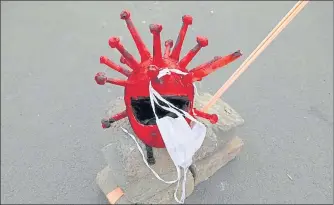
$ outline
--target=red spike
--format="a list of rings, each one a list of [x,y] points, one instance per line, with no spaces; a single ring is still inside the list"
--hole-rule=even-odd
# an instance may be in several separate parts
[[[116,48],[124,57],[128,63],[128,64],[133,70],[138,69],[139,69],[140,65],[139,64],[135,59],[124,47],[120,42],[120,39],[117,37],[111,37],[109,40],[109,44],[111,48]]]
[[[105,85],[105,83],[116,84],[114,85],[124,86],[124,87],[129,84],[128,81],[124,80],[109,78],[107,78],[105,73],[101,72],[100,72],[95,75],[95,80],[97,84],[101,85]]]
[[[128,77],[129,76],[131,75],[131,71],[130,71],[127,69],[123,67],[116,64],[109,59],[105,56],[101,56],[100,59],[100,63],[103,64],[104,64],[115,70]]]
[[[193,110],[195,115],[202,118],[209,120],[212,124],[216,124],[218,121],[218,116],[215,114],[209,114],[196,109],[195,107]]]
[[[128,82],[126,80],[122,80],[114,78],[108,78],[106,82],[111,84],[115,84],[116,85],[126,87],[124,86],[128,85]]]
[[[190,62],[194,57],[200,50],[202,47],[206,47],[208,44],[208,39],[205,37],[198,36],[197,39],[197,45],[187,53],[185,57],[179,62],[179,66],[182,68],[185,68]]]
[[[158,66],[162,64],[162,58],[161,43],[160,34],[162,30],[162,25],[158,24],[152,24],[149,26],[150,30],[150,31],[153,35],[153,64]]]
[[[150,57],[150,53],[149,51],[143,42],[131,19],[130,16],[130,12],[128,11],[122,11],[120,15],[121,19],[125,20],[128,28],[133,38],[137,48],[141,57],[141,62],[148,60]]]
[[[226,56],[225,56],[218,60],[212,63],[211,68],[211,69],[215,70],[228,64],[232,62],[243,55],[242,54],[239,49],[238,51],[235,52]]]
[[[222,58],[223,57],[217,56],[216,55],[213,59],[194,68],[190,70],[189,74],[190,73],[193,73],[197,71],[197,70],[201,70],[206,67],[207,67],[213,63],[214,62]]]
[[[111,117],[106,119],[107,118],[105,118],[101,120],[102,128],[107,129],[105,128],[109,128],[111,127],[111,123],[113,123],[122,119],[126,117],[127,117],[127,115],[126,110],[125,110],[121,112],[116,114]]]
[[[126,65],[129,66],[129,65],[123,55],[122,57],[121,55],[120,60],[121,63]]]
[[[215,59],[209,62],[199,66],[197,68],[193,69],[190,72],[188,72],[193,74],[192,78],[193,82],[195,81],[199,81],[204,77],[210,74],[219,68],[220,68],[232,62],[238,58],[242,55],[240,52],[241,51],[238,51],[224,57],[215,57]]]
[[[179,58],[183,43],[188,27],[188,26],[192,24],[192,17],[189,15],[184,15],[182,18],[183,24],[180,30],[177,40],[175,44],[175,46],[171,54],[171,58],[178,61],[179,59]]]
[[[164,58],[168,58],[170,54],[171,49],[173,46],[173,40],[169,39],[170,40],[165,41],[165,49]]]
[[[126,117],[127,115],[126,110],[123,111],[123,112],[113,115],[110,119],[112,118],[114,121],[117,121],[122,119]]]

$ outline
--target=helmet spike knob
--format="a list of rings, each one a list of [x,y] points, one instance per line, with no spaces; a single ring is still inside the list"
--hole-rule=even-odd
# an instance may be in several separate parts
[[[197,45],[189,51],[183,59],[179,62],[179,65],[181,68],[185,68],[190,62],[194,57],[200,50],[202,47],[206,47],[208,44],[208,39],[206,37],[198,36],[197,39]]]
[[[168,58],[170,54],[171,49],[173,46],[173,40],[169,39],[170,40],[165,41],[165,49],[164,58]]]
[[[100,63],[103,64],[104,64],[111,68],[128,77],[130,76],[132,72],[125,68],[116,64],[105,56],[101,56],[100,59]]]
[[[183,24],[180,30],[177,40],[175,44],[175,46],[172,52],[170,57],[178,62],[179,58],[183,43],[188,27],[188,26],[192,24],[192,17],[189,15],[184,15],[182,18]]]
[[[112,48],[116,48],[123,56],[128,63],[129,65],[133,70],[138,69],[139,69],[140,65],[135,59],[124,47],[120,42],[120,39],[117,37],[111,37],[109,40],[109,46]]]
[[[150,31],[153,35],[153,64],[158,66],[162,64],[162,58],[161,43],[160,34],[162,30],[162,25],[158,24],[151,24],[149,27]]]
[[[130,12],[128,11],[122,11],[120,15],[120,18],[124,20],[125,20],[126,23],[129,31],[130,31],[139,53],[141,57],[141,62],[148,60],[150,57],[150,53],[146,46],[142,40],[139,34],[130,17]]]
[[[194,117],[198,117],[206,119],[213,123],[217,123],[219,117],[215,114],[211,114],[198,110],[194,107],[195,93],[193,82],[199,81],[220,68],[232,62],[242,55],[239,51],[233,53],[226,56],[218,56],[211,60],[192,69],[186,69],[190,63],[200,51],[204,47],[208,46],[208,39],[199,35],[196,39],[197,44],[182,57],[180,55],[189,25],[191,25],[193,20],[191,16],[185,14],[182,18],[182,25],[180,29],[176,41],[170,40],[165,41],[163,45],[161,32],[163,28],[161,24],[150,24],[149,29],[152,34],[153,46],[153,52],[149,51],[140,37],[130,17],[130,12],[124,10],[119,17],[125,21],[128,29],[131,34],[140,55],[141,61],[137,59],[127,51],[121,43],[119,37],[113,37],[109,38],[109,46],[118,50],[121,55],[119,65],[110,60],[105,56],[100,56],[100,63],[108,66],[112,69],[126,76],[127,80],[106,77],[106,73],[100,72],[95,75],[95,80],[98,85],[104,85],[107,83],[124,87],[124,100],[126,109],[119,113],[108,118],[102,119],[101,123],[103,128],[111,127],[111,124],[127,117],[135,134],[147,146],[148,152],[152,152],[152,147],[164,148],[165,146],[163,139],[156,123],[156,119],[146,113],[150,106],[145,106],[150,95],[148,86],[151,85],[162,96],[164,96],[174,104],[173,99],[187,99],[180,101],[180,108]],[[149,159],[152,159],[152,154],[148,153]]]
[[[116,79],[112,78],[108,78],[105,73],[101,72],[100,72],[95,75],[95,80],[97,84],[101,85],[105,85],[107,83],[113,84],[121,86],[125,86],[124,87],[128,84],[128,81],[124,80]]]

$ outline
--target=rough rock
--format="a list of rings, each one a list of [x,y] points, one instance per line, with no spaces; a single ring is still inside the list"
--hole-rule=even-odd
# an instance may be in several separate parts
[[[117,177],[118,183],[122,184],[125,182],[132,182],[148,175],[153,175],[149,169],[144,162],[146,159],[146,149],[144,144],[140,140],[136,139],[139,144],[145,155],[144,159],[139,151],[137,146],[131,137],[122,131],[120,127],[126,128],[129,132],[133,134],[131,127],[127,120],[123,120],[117,123],[118,128],[111,127],[114,136],[111,136],[111,143],[101,149],[108,164],[115,173],[117,173]],[[156,162],[152,167],[159,175],[168,175],[166,180],[172,180],[176,178],[176,169],[166,149],[153,149],[154,155]]]
[[[198,151],[195,154],[193,158],[193,162],[198,161],[210,156],[214,153],[224,145],[235,136],[236,130],[235,128],[231,128],[231,129],[225,132],[223,132],[215,133],[212,128],[213,127],[211,123],[205,120],[198,120],[200,121],[207,126],[207,131],[206,136],[205,138],[202,145]]]
[[[206,137],[201,148],[195,155],[193,159],[195,161],[201,160],[205,157],[209,156],[213,153],[219,148],[221,144],[226,144],[235,134],[236,127],[242,125],[244,121],[237,112],[233,109],[226,103],[221,100],[217,100],[219,101],[210,109],[209,108],[209,113],[215,113],[219,115],[219,123],[214,125],[205,119],[199,118],[199,122],[200,121],[205,124],[207,128],[207,132]],[[132,153],[133,149],[137,149],[135,146],[135,142],[123,139],[129,137],[121,130],[121,126],[131,132],[133,131],[127,119],[122,120],[114,123],[111,128],[106,131],[108,132],[112,131],[112,135],[110,135],[113,146],[114,148],[116,144],[125,143],[129,148],[121,145],[117,148],[121,149],[120,152],[124,151],[128,152],[130,150]],[[123,97],[119,97],[116,101],[111,102],[107,110],[107,114],[109,117],[125,109]],[[202,108],[204,104],[206,104],[213,95],[206,93],[201,93],[195,97],[195,106],[198,108]],[[165,158],[165,155],[168,154],[165,149],[154,149],[154,151],[161,158]],[[108,155],[106,157],[107,161],[113,160]],[[130,160],[136,156],[126,156]],[[143,144],[138,140],[138,141],[144,149]],[[167,164],[162,164],[166,166],[162,167],[165,169]],[[106,152],[107,147],[103,150]],[[129,155],[126,152],[125,155]],[[174,164],[168,164],[172,166]],[[114,163],[111,161],[112,165]],[[159,166],[155,166],[158,168]]]
[[[221,149],[220,149],[209,157],[207,157],[204,159],[194,162],[194,163],[191,168],[194,175],[195,181],[195,186],[200,183],[206,180],[210,177],[217,171],[225,165],[230,161],[236,157],[241,150],[242,146],[243,146],[243,142],[240,138],[236,136],[230,141]]]
[[[121,200],[126,200],[136,203],[175,203],[173,195],[176,184],[167,184],[156,179],[150,169],[145,165],[146,155],[145,145],[140,140],[136,138],[145,155],[144,160],[138,149],[136,144],[131,137],[122,131],[121,126],[134,135],[127,118],[112,124],[111,128],[106,130],[106,137],[110,138],[110,143],[102,149],[103,153],[108,165],[107,172],[105,169],[103,173],[108,173],[108,178],[112,177],[112,182],[123,189],[126,194]],[[205,119],[198,118],[207,126],[207,134],[202,146],[197,152],[193,159],[194,163],[191,170],[195,176],[195,180],[192,174],[188,171],[187,190],[187,196],[191,194],[195,185],[208,178],[229,161],[234,158],[237,152],[232,152],[231,143],[237,144],[235,140],[231,141],[235,134],[236,127],[242,125],[244,121],[229,105],[220,99],[213,107],[209,109],[209,113],[216,113],[219,117],[219,124],[213,125]],[[176,169],[166,149],[162,149],[154,148],[153,150],[156,161],[155,165],[151,166],[164,180],[169,181],[177,179]],[[106,111],[106,115],[109,117],[125,109],[123,97],[119,97],[116,101],[111,102]],[[195,104],[196,108],[202,108],[211,97],[209,93],[203,93],[195,96]],[[105,190],[112,189],[107,187],[106,183],[99,182],[100,187]],[[100,173],[100,181],[102,176]]]
[[[217,124],[213,125],[212,126],[212,130],[213,129],[215,133],[220,133],[221,131],[226,132],[232,129],[233,128],[240,126],[244,123],[244,119],[230,106],[227,103],[220,99],[218,99],[216,103],[212,106],[209,108],[208,113],[213,113],[218,115],[219,122]],[[204,107],[209,101],[213,96],[212,95],[208,93],[200,92],[195,97],[194,104],[195,108],[200,109]]]
[[[176,184],[173,184],[166,189],[156,193],[155,194],[154,196],[150,198],[145,201],[142,201],[142,203],[155,204],[178,204],[176,200],[174,198],[174,193],[176,188]],[[190,196],[194,190],[195,186],[195,180],[192,174],[189,170],[187,174],[186,193],[186,197]],[[182,178],[180,182],[180,187],[178,190],[177,195],[178,199],[180,199],[181,193],[181,188]]]
[[[148,192],[145,195],[145,198],[143,195],[138,201],[138,203],[153,204],[164,204],[177,203],[175,199],[174,198],[174,194],[176,187],[176,183],[169,185],[166,189],[160,190],[156,189],[158,185],[158,183],[156,183],[156,187],[154,187]],[[186,191],[185,196],[187,197],[191,195],[194,190],[195,185],[195,180],[192,174],[189,170],[187,173],[186,187]],[[181,179],[179,188],[176,195],[178,199],[180,199],[182,192],[182,184],[183,176]],[[150,181],[146,181],[142,180],[142,185],[151,186]],[[162,182],[161,182],[156,179],[153,179],[159,182],[159,184],[164,183]],[[146,196],[150,196],[150,198],[147,198]],[[138,188],[142,188],[144,186],[142,186]]]
[[[103,170],[99,172],[96,179],[98,184],[105,195],[106,195],[118,187],[121,187],[125,194],[117,201],[117,204],[143,203],[147,204],[176,203],[174,199],[174,194],[176,187],[176,183],[172,184],[169,184],[163,188],[161,188],[162,182],[154,177],[150,176],[142,178],[135,182],[129,183],[125,185],[121,186],[116,183],[115,177],[112,170],[108,165]],[[186,193],[186,198],[193,192],[194,188],[194,181],[195,181],[191,172],[187,172]],[[181,185],[177,193],[177,197],[180,198],[181,194]]]
[[[111,171],[109,166],[106,166],[105,168],[100,171],[97,175],[96,180],[96,182],[99,186],[102,191],[106,196],[112,191],[118,187],[114,180],[114,179],[112,176]],[[132,203],[128,200],[126,195],[123,195],[117,202],[117,204],[130,204]]]
[[[97,183],[105,194],[106,195],[117,187],[121,187],[126,194],[118,200],[117,204],[141,203],[150,204],[177,204],[173,196],[177,184],[167,185],[157,179],[152,175],[141,178],[137,181],[125,183],[125,185],[121,185],[116,182],[115,177],[117,177],[111,168],[108,166],[100,172],[97,177]],[[196,185],[206,180],[222,167],[237,156],[243,146],[243,142],[239,137],[235,137],[227,143],[224,147],[210,156],[195,162],[191,168],[191,172],[187,172],[186,195],[187,198],[192,193]],[[178,198],[180,197],[181,189],[179,189],[177,193]],[[166,178],[166,176],[161,176],[162,178]]]
[[[155,177],[151,171],[146,165],[144,161],[146,158],[146,152],[145,145],[139,140],[137,140],[145,154],[144,160],[132,138],[124,133],[119,126],[121,126],[131,132],[132,132],[130,125],[127,120],[122,120],[115,125],[119,129],[113,129],[116,137],[112,136],[111,138],[112,142],[103,148],[102,151],[109,166],[111,176],[114,178],[115,183],[122,187],[130,200],[136,203],[148,197],[154,196],[158,192],[168,188],[171,185],[160,181]],[[153,149],[154,154],[156,161],[156,163],[150,167],[165,181],[171,181],[177,179],[177,171],[166,149]],[[194,183],[191,173],[189,171],[188,175],[187,186],[189,187],[193,186],[189,183]],[[158,198],[154,200],[159,200],[159,196]]]

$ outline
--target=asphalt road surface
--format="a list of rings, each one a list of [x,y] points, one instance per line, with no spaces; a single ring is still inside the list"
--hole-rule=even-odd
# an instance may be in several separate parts
[[[82,2],[1,2],[1,203],[106,203],[104,197],[95,183],[95,175],[106,165],[100,150],[108,141],[108,133],[100,129],[100,120],[108,103],[122,94],[123,88],[111,86],[102,87],[95,84],[93,77],[96,72],[105,71],[106,67],[99,64],[99,56],[106,55],[118,62],[120,55],[108,47],[108,38],[113,35],[120,36],[128,50],[138,56],[132,39],[123,21],[118,18],[123,9],[131,10],[134,21],[145,42],[152,47],[152,37],[148,28],[149,23],[161,23],[164,27],[162,34],[163,41],[171,38],[176,39],[181,23],[181,15],[191,14],[194,20],[185,42],[183,53],[195,45],[195,36],[202,35],[209,37],[209,46],[202,50],[190,65],[195,66],[217,55],[223,55],[241,49],[245,55],[236,62],[204,79],[201,88],[213,94],[291,8],[296,3],[291,1],[253,2]],[[333,2],[310,2],[305,8],[222,97],[245,118],[245,124],[237,134],[245,140],[244,150],[238,158],[222,169],[207,181],[199,185],[186,202],[193,203],[333,203],[333,11]],[[120,75],[110,70],[107,75],[115,77]]]

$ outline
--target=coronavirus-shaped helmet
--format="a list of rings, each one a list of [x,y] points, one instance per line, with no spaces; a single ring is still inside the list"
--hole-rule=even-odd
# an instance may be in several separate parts
[[[100,72],[96,74],[95,80],[100,86],[109,83],[125,87],[124,98],[126,109],[122,112],[117,114],[108,119],[102,119],[102,128],[110,128],[110,124],[127,116],[134,132],[139,139],[147,145],[153,147],[161,148],[165,147],[163,140],[155,121],[155,117],[150,103],[149,92],[149,82],[162,97],[179,108],[187,112],[191,115],[208,119],[212,123],[216,123],[218,119],[217,114],[208,114],[196,109],[193,107],[194,95],[194,88],[193,83],[200,80],[204,77],[216,70],[228,64],[241,56],[240,50],[223,57],[218,56],[208,62],[191,69],[186,69],[189,63],[199,51],[203,47],[208,46],[208,39],[202,36],[197,37],[197,43],[180,61],[180,54],[188,26],[192,24],[192,17],[186,14],[182,18],[183,23],[174,47],[172,40],[166,40],[164,53],[162,53],[160,34],[162,27],[160,24],[152,24],[148,27],[153,36],[153,56],[149,51],[141,39],[131,19],[129,11],[124,11],[119,15],[126,23],[135,43],[141,57],[140,61],[136,60],[124,47],[117,36],[109,38],[109,46],[118,50],[121,54],[120,62],[127,65],[128,69],[113,62],[105,56],[100,57],[100,62],[117,71],[124,75],[127,79],[123,80],[106,77],[105,73]],[[166,68],[175,69],[187,74],[181,75],[174,73],[158,78],[159,71]],[[177,117],[162,109],[157,108],[156,112],[159,118],[164,116]]]

